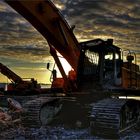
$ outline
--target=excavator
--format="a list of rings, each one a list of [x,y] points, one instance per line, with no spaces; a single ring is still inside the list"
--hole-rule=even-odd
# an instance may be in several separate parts
[[[140,90],[140,72],[139,67],[137,64],[135,53],[129,50],[123,50],[113,44],[113,39],[101,40],[103,39],[96,39],[83,42],[78,42],[73,32],[74,28],[69,25],[55,5],[49,0],[34,0],[36,1],[18,0],[14,1],[8,0],[4,1],[7,3],[27,20],[38,30],[47,41],[50,49],[50,53],[53,57],[62,77],[57,77],[57,73],[55,69],[52,70],[53,79],[49,97],[40,97],[40,98],[28,101],[24,106],[26,114],[23,118],[23,123],[29,126],[33,126],[46,125],[57,118],[51,119],[57,114],[58,110],[61,110],[60,115],[58,119],[63,121],[67,120],[70,122],[75,119],[72,117],[77,117],[75,120],[81,121],[81,124],[87,122],[91,129],[91,133],[99,135],[113,135],[118,134],[118,135],[139,122],[140,114],[140,103],[138,100],[125,98],[125,99],[119,98],[123,96],[139,96]],[[64,67],[60,60],[58,53],[71,65],[71,69],[67,75],[65,71]],[[46,67],[49,69],[49,62]],[[61,103],[57,100],[62,101]]]
[[[6,66],[4,64],[0,63],[0,72],[4,75],[9,79],[10,79],[11,83],[10,82],[7,86],[7,92],[14,91],[12,92],[19,91],[30,90],[32,89],[33,90],[42,88],[40,86],[34,78],[32,78],[27,81],[27,79],[25,80],[19,76],[11,70]]]

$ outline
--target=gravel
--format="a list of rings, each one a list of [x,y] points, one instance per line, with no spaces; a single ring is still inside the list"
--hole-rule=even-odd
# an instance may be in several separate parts
[[[104,140],[104,138],[95,136],[92,136],[90,133],[89,128],[79,129],[75,129],[65,128],[61,126],[53,127],[52,126],[36,128],[25,128],[21,126],[17,127],[19,128],[11,128],[4,130],[6,131],[0,132],[0,139],[5,140]],[[140,139],[140,133],[134,130],[130,130],[124,133],[120,138],[120,140],[136,140]]]

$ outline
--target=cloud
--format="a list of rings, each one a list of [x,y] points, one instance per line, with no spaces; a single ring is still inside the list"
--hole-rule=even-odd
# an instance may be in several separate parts
[[[46,61],[46,59],[50,58],[49,49],[47,42],[31,25],[30,23],[29,23],[21,16],[11,8],[5,3],[1,1],[0,2],[0,20],[1,18],[0,25],[0,55],[1,57],[5,57],[5,56],[12,59],[24,60],[25,61],[30,61],[34,63],[37,62],[42,62]]]
[[[51,0],[59,10],[61,10],[65,9],[65,4],[67,0]]]
[[[133,0],[119,0],[115,1],[109,0],[99,0],[101,1],[95,0],[51,0],[56,5],[67,20],[70,25],[76,25],[74,32],[79,42],[84,40],[88,40],[98,38],[106,39],[109,38],[113,38],[115,44],[122,48],[127,49],[131,49],[136,52],[139,58],[140,53],[139,51],[139,47],[140,42],[139,38],[140,34],[140,0],[131,1]],[[28,22],[17,13],[13,10],[4,2],[0,1],[0,19],[1,17],[0,26],[0,56],[6,56],[10,58],[15,58],[20,60],[36,62],[46,61],[49,56],[49,50],[47,42]]]
[[[140,42],[139,40],[140,32],[139,34],[140,28],[140,17],[139,19],[140,11],[140,1],[138,0],[134,1],[128,0],[121,1],[121,0],[114,1],[110,0],[104,0],[100,1],[94,0],[82,0],[78,1],[74,0],[70,0],[72,1],[67,1],[66,4],[64,11],[63,9],[63,14],[66,15],[68,20],[71,25],[73,24],[76,25],[75,33],[78,38],[79,41],[84,39],[85,40],[93,39],[97,37],[101,38],[112,37],[115,41],[115,45],[120,45],[120,47],[126,48],[131,46],[131,49],[135,48],[136,51],[139,50],[140,45],[139,47]],[[119,42],[116,41],[117,39]]]

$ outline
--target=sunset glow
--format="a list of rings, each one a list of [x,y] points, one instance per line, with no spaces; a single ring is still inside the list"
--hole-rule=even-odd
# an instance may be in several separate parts
[[[64,16],[67,20],[70,26],[75,25],[74,31],[73,31],[78,41],[81,42],[93,39],[100,38],[105,40],[111,37],[114,41],[114,45],[115,45],[123,49],[129,49],[135,52],[137,57],[137,64],[140,64],[140,28],[140,16],[139,12],[140,6],[140,1],[134,1],[124,0],[126,1],[119,0],[115,1],[105,0],[100,1],[84,0],[73,1],[67,0],[52,0],[52,1]],[[36,79],[41,83],[49,83],[49,79],[51,72],[46,69],[46,64],[49,62],[54,63],[53,59],[50,55],[48,43],[36,29],[32,27],[32,25],[2,0],[0,0],[0,19],[1,17],[0,26],[0,62],[7,66],[20,76],[24,78],[25,77],[32,77]],[[71,67],[64,58],[59,58],[67,74]],[[7,78],[0,73],[0,82],[6,82]]]
[[[68,75],[68,73],[72,68],[68,62],[65,60],[67,59],[65,59],[61,57],[59,58],[62,65],[66,74]]]

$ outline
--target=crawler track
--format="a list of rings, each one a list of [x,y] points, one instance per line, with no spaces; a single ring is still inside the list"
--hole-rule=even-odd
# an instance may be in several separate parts
[[[116,99],[104,99],[93,105],[93,107],[91,115],[91,130],[93,134],[106,136],[113,137],[118,137],[120,133],[129,128],[135,125],[139,120],[140,113],[139,112],[140,108],[140,104],[139,101],[134,100]]]
[[[25,127],[39,127],[43,125],[45,125],[51,122],[56,114],[58,113],[61,108],[61,104],[57,103],[60,101],[56,98],[48,97],[42,97],[44,98],[40,98],[33,100],[31,100],[24,104],[24,110],[25,110],[21,117],[22,123]]]

